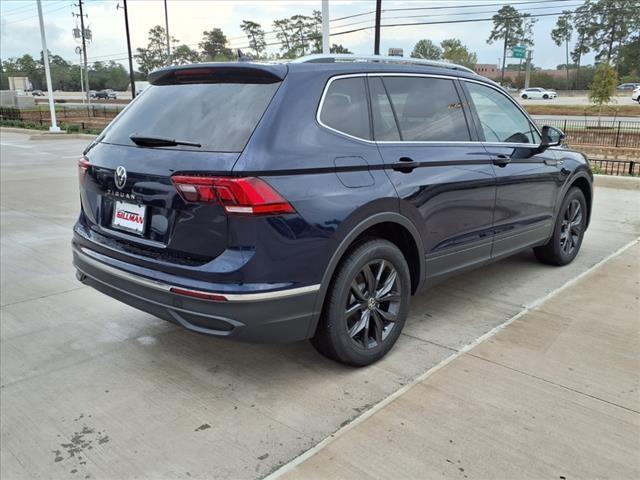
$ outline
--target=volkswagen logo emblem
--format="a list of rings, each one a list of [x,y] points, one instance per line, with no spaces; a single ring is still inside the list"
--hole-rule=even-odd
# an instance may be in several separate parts
[[[118,189],[122,190],[124,187],[126,183],[127,179],[127,174],[126,169],[122,166],[118,166],[115,172],[114,177],[115,184]]]

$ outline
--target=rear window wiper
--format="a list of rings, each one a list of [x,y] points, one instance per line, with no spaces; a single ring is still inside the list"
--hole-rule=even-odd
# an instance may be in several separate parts
[[[199,143],[178,140],[167,138],[132,134],[129,138],[137,145],[142,146],[155,147],[184,145],[185,146],[201,147],[202,145]]]

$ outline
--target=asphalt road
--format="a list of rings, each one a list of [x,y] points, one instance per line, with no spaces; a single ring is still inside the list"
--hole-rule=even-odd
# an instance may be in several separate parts
[[[568,105],[587,106],[592,104],[586,95],[582,96],[575,96],[563,95],[560,92],[558,97],[550,100],[536,99],[522,99],[516,93],[514,95],[522,105],[528,106],[529,105]],[[631,93],[629,90],[628,94],[616,95],[615,100],[612,104],[612,106],[637,105],[640,112],[640,105],[638,102],[631,99]]]
[[[0,477],[8,479],[115,479],[260,478],[299,455],[398,389],[514,315],[640,235],[640,191],[599,188],[596,192],[592,224],[576,262],[561,269],[542,265],[528,252],[451,280],[413,298],[409,320],[396,346],[383,361],[364,369],[347,368],[320,357],[307,342],[285,345],[251,345],[228,342],[194,334],[110,299],[76,282],[71,264],[70,237],[78,206],[76,161],[87,141],[64,139],[29,141],[27,135],[2,132],[0,155],[1,252],[0,393]]]

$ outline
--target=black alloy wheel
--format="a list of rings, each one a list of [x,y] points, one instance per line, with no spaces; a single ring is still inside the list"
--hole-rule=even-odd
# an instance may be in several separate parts
[[[534,248],[535,256],[543,263],[560,266],[570,263],[577,255],[581,246],[587,224],[588,212],[585,197],[582,191],[576,187],[572,187],[567,193],[560,207],[552,236],[545,245]]]
[[[345,324],[350,338],[358,345],[368,349],[381,345],[396,325],[401,299],[401,287],[397,272],[392,264],[383,259],[377,259],[365,265],[356,275],[352,281],[344,313]]]
[[[400,335],[408,313],[411,290],[411,281],[407,262],[403,254],[395,244],[383,239],[372,239],[359,244],[347,252],[336,270],[326,295],[322,315],[312,342],[319,352],[332,359],[342,363],[358,366],[368,365],[382,358],[392,347]]]

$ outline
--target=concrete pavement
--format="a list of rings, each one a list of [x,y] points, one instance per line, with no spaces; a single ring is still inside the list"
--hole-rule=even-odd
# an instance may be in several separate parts
[[[321,449],[295,466],[287,466],[272,477],[284,479],[421,479],[425,478],[528,479],[638,479],[640,473],[640,243],[635,244],[519,318],[495,335],[418,382],[403,394],[351,428],[346,427]]]
[[[366,411],[543,296],[562,285],[640,235],[640,191],[603,188],[596,191],[593,221],[577,260],[565,268],[553,268],[537,263],[530,252],[455,278],[414,298],[404,333],[386,360],[365,369],[349,369],[322,358],[305,342],[289,345],[246,345],[195,335],[117,302],[76,282],[71,264],[70,230],[78,212],[76,161],[88,140],[64,139],[30,141],[28,135],[0,131],[1,322],[0,327],[0,475],[3,479],[62,478],[120,479],[261,478],[317,444]]]

